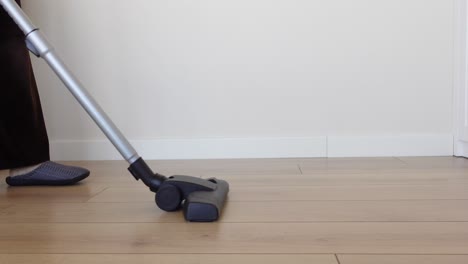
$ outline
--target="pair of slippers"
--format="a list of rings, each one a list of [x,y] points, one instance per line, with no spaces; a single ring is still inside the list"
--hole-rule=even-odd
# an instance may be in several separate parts
[[[6,178],[7,184],[11,186],[56,186],[69,185],[74,184],[84,179],[89,176],[90,172],[89,170],[80,167],[68,166],[49,161],[43,163],[37,168],[30,172],[22,175],[14,176],[10,176]]]

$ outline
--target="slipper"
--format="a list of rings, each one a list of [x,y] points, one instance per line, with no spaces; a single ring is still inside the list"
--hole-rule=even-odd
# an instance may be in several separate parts
[[[49,161],[42,163],[38,168],[30,172],[22,175],[14,176],[10,176],[6,178],[6,183],[12,186],[56,186],[71,185],[76,183],[84,179],[90,175],[90,171],[86,169],[78,167],[68,166]]]

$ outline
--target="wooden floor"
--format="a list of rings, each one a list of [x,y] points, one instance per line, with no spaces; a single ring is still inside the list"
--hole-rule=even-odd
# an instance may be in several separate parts
[[[150,161],[151,166],[164,174],[187,174],[205,177],[218,177],[229,181],[231,190],[222,218],[216,223],[186,223],[180,213],[163,213],[154,204],[154,195],[140,182],[136,182],[126,170],[126,163],[119,161],[82,162],[66,162],[89,168],[93,174],[80,185],[65,187],[34,187],[8,188],[4,182],[5,172],[0,172],[0,263],[70,263],[178,263],[229,264],[233,263],[368,264],[438,263],[449,264],[468,264],[468,159],[448,157],[399,157],[390,158],[298,159],[207,160],[191,161]]]

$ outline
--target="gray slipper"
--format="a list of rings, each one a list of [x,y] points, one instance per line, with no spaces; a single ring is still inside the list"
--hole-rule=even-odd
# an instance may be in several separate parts
[[[6,182],[11,186],[35,186],[39,185],[56,186],[69,185],[74,184],[84,179],[89,176],[90,172],[89,170],[83,168],[64,165],[49,161],[42,164],[34,170],[28,173],[21,175],[15,176],[11,176],[6,178]]]

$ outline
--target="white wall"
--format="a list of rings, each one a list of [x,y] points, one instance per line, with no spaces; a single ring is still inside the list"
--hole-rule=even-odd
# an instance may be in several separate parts
[[[450,0],[240,0],[233,1],[205,0],[192,1],[184,0],[23,0],[24,8],[54,44],[61,55],[127,136],[136,143],[138,149],[149,158],[201,158],[295,156],[379,156],[402,155],[449,155],[453,154],[452,103],[454,36],[454,2]],[[42,61],[34,60],[35,67],[55,159],[71,159],[118,158],[103,136]]]

